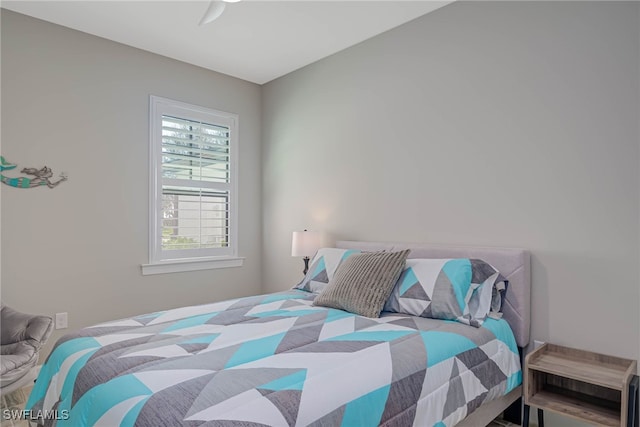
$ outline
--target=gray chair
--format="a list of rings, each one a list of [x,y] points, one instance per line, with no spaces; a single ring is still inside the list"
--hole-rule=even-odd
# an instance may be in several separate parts
[[[4,395],[12,392],[35,380],[35,373],[32,368],[38,363],[39,350],[51,334],[53,327],[53,322],[51,317],[46,316],[26,314],[15,310],[3,304],[0,304],[0,394]]]

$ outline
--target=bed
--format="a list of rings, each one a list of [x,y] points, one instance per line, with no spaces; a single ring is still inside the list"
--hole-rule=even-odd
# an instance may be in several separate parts
[[[412,249],[409,258],[479,258],[495,266],[510,282],[502,307],[503,319],[487,319],[479,329],[454,321],[383,312],[379,319],[364,317],[341,310],[313,305],[315,294],[296,289],[276,293],[164,311],[96,325],[60,338],[42,369],[26,406],[31,418],[47,426],[131,425],[142,426],[375,426],[484,426],[521,396],[521,373],[519,349],[529,343],[529,253],[519,249],[450,247],[409,244],[339,241],[336,248],[370,251]]]

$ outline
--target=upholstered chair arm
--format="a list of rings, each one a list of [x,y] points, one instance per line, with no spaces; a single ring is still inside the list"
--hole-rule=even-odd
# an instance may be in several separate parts
[[[46,341],[52,332],[53,326],[52,318],[47,316],[26,314],[13,309],[3,304],[0,309],[0,344],[4,345],[15,343],[22,341],[27,341],[38,350]]]

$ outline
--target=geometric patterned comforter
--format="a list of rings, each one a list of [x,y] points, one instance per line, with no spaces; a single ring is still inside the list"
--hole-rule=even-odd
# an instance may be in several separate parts
[[[488,318],[480,329],[454,322],[384,312],[380,319],[370,319],[339,310],[311,306],[314,295],[297,289],[284,292],[165,311],[97,325],[65,336],[59,340],[41,371],[26,407],[53,419],[51,410],[56,410],[58,420],[43,420],[44,425],[71,426],[256,426],[453,426],[483,403],[506,394],[521,383],[522,375],[515,340],[507,322]]]

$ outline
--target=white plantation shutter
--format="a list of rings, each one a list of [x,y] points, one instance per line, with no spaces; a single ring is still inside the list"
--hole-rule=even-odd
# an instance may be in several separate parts
[[[230,161],[229,144],[230,132],[228,127],[207,123],[199,122],[163,115],[162,120],[162,172],[163,178],[230,183],[229,170]]]
[[[153,219],[150,258],[154,262],[204,257],[235,256],[237,229],[235,208],[236,204],[236,172],[237,116],[230,114],[151,96],[151,137],[153,180],[152,197]]]

